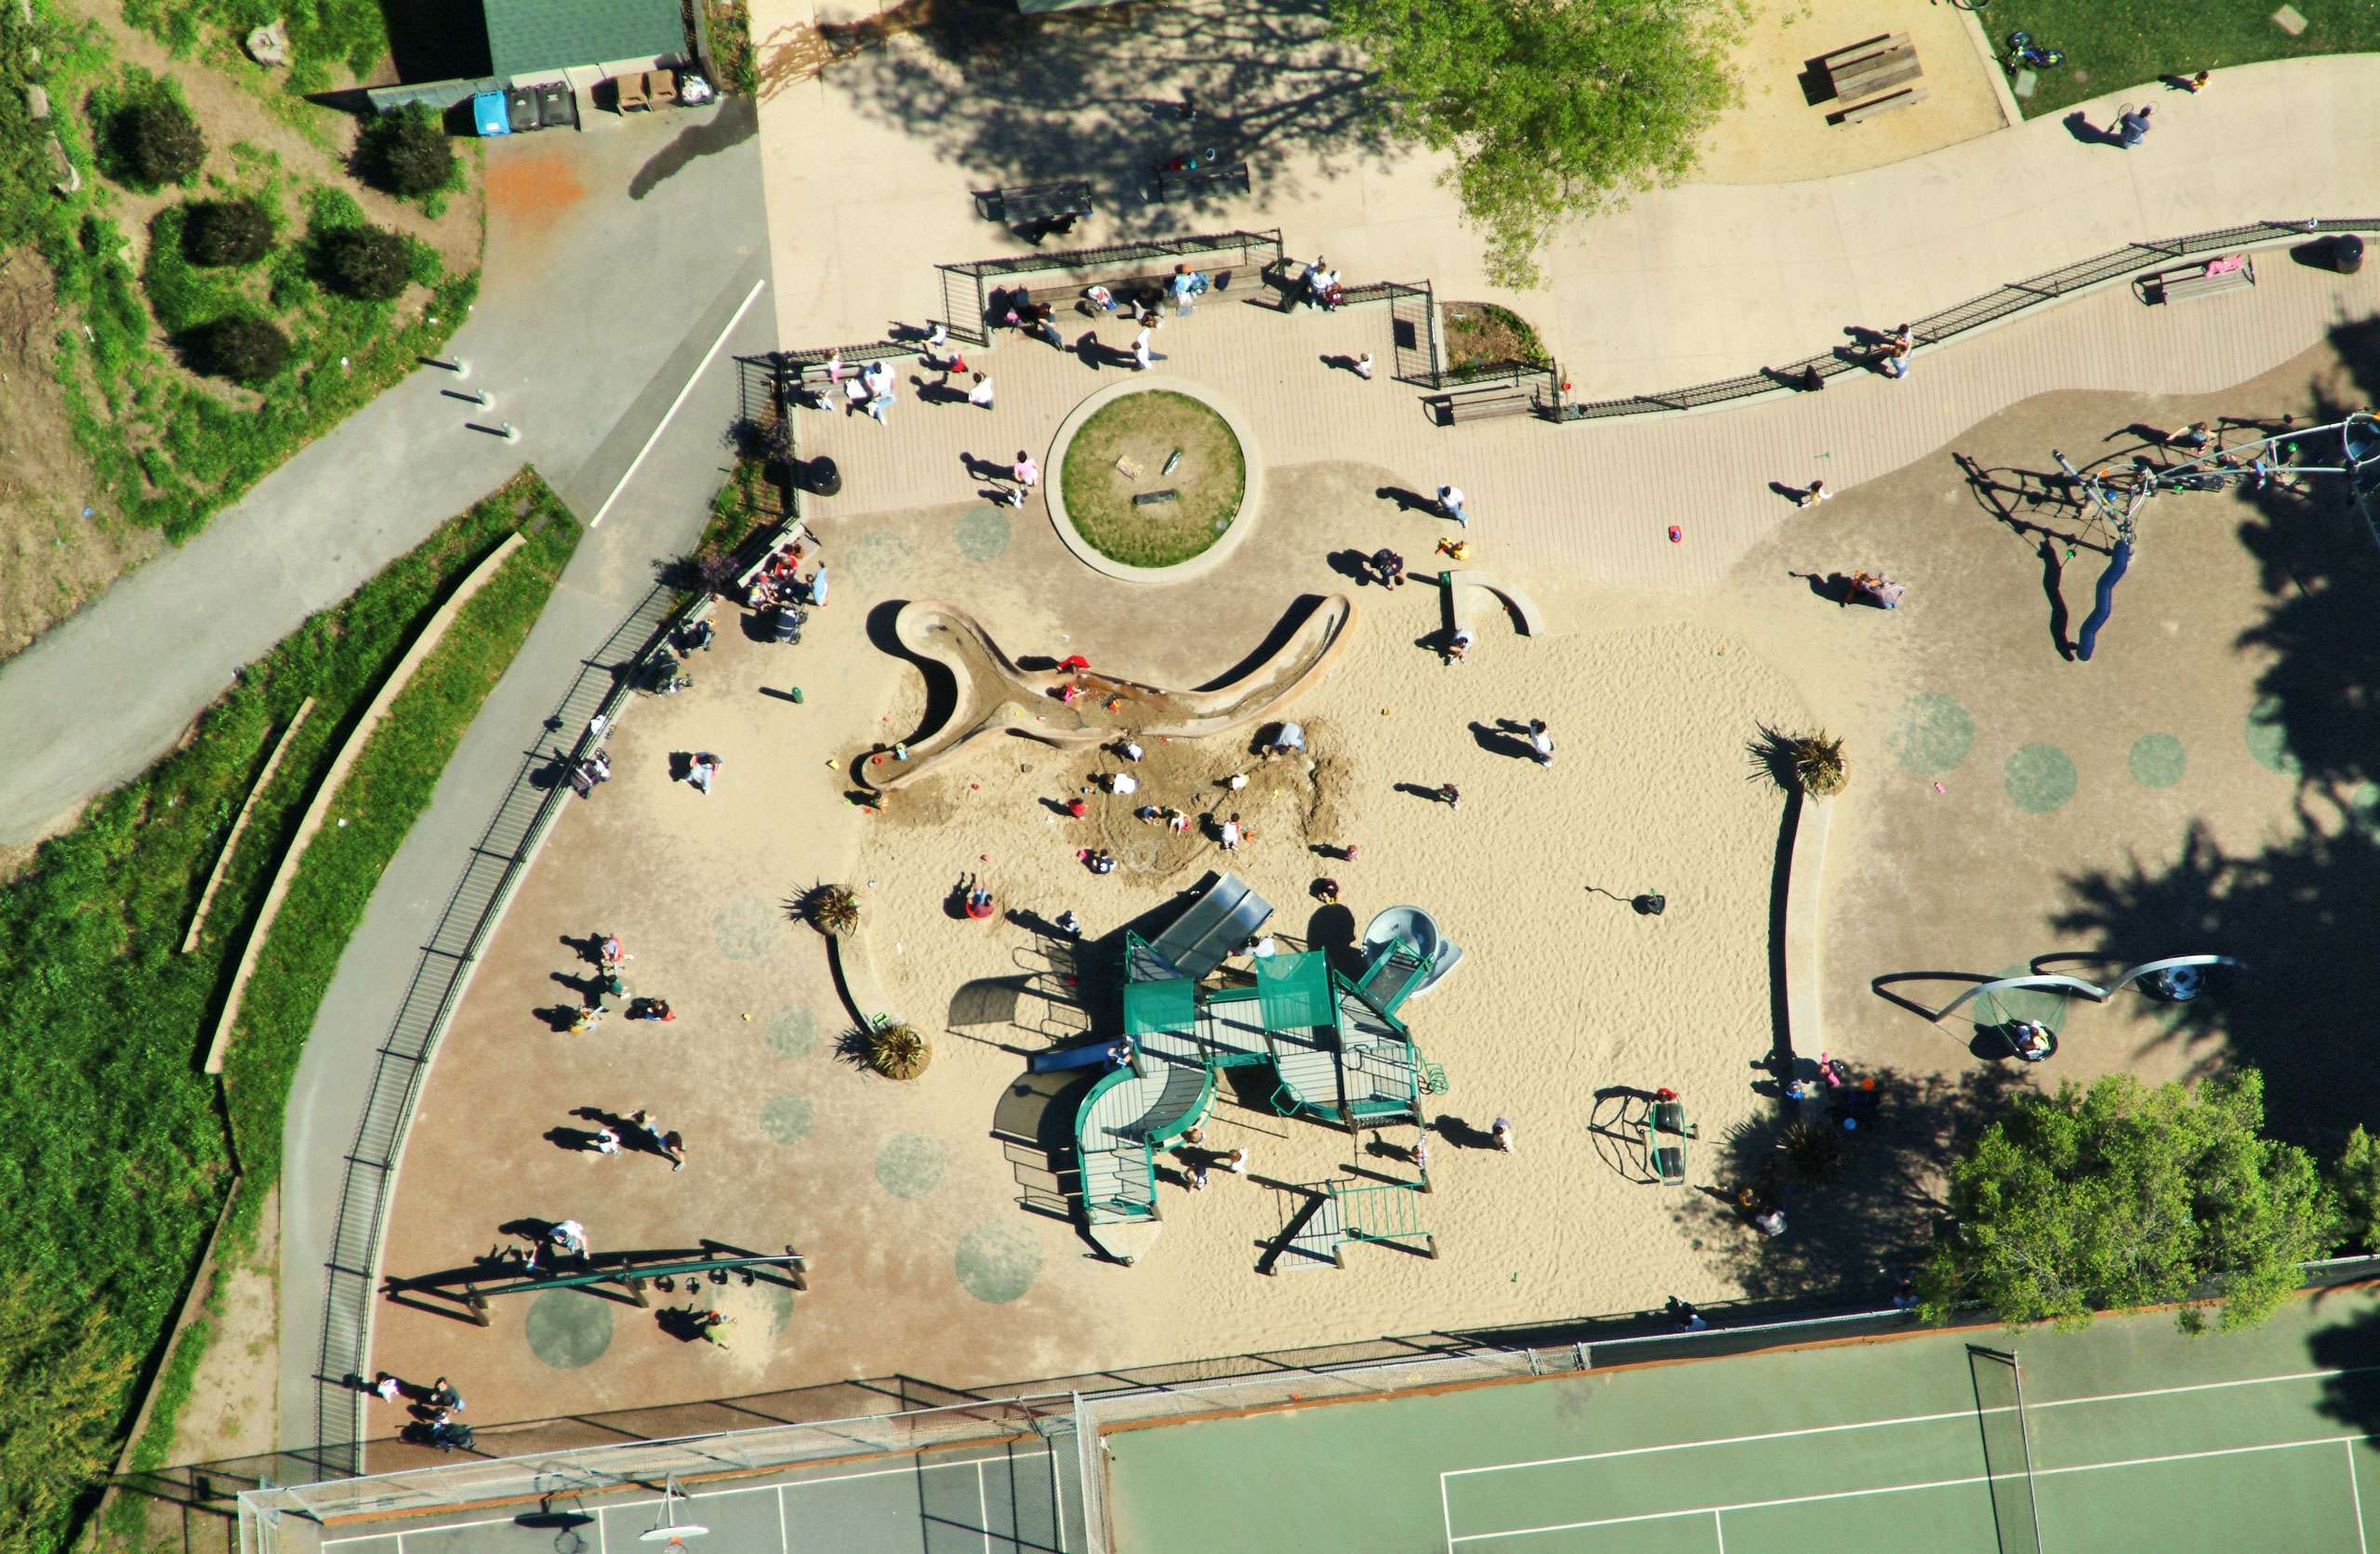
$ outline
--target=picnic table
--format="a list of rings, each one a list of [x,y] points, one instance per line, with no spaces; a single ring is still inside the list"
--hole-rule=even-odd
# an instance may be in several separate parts
[[[1052,223],[1092,214],[1090,184],[1083,180],[1067,180],[1038,185],[1004,187],[995,191],[1002,219],[1012,225]]]

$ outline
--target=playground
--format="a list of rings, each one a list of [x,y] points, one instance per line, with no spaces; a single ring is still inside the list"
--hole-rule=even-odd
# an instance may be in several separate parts
[[[1223,380],[1262,504],[1224,566],[1178,586],[1140,586],[1077,562],[1041,510],[971,498],[960,455],[1032,441],[949,409],[800,422],[850,483],[812,513],[836,590],[789,645],[727,606],[684,693],[641,698],[609,737],[615,778],[573,807],[516,896],[429,1077],[387,1233],[389,1279],[464,1275],[544,1222],[582,1222],[600,1258],[800,1254],[806,1286],[695,1278],[641,1306],[584,1288],[497,1297],[487,1328],[433,1301],[379,1306],[373,1363],[406,1376],[467,1376],[478,1421],[569,1416],[890,1375],[976,1389],[1431,1328],[1451,1331],[1750,1296],[1888,1291],[1926,1222],[1932,1173],[2000,1086],[2125,1069],[2162,1080],[2235,1050],[2266,1063],[2283,1131],[2326,1129],[2362,1100],[2304,1022],[2371,1012],[2338,943],[2368,833],[2350,823],[2358,745],[2330,674],[2356,626],[2325,585],[2371,563],[2361,521],[2282,488],[2161,495],[2092,659],[2068,658],[2106,543],[2053,478],[2058,448],[2112,462],[2199,418],[2268,422],[2360,402],[2358,325],[2252,380],[2190,393],[2055,393],[1989,409],[2053,337],[2123,330],[2138,304],[2113,290],[1924,359],[1940,399],[1878,378],[1697,422],[1572,432],[1514,421],[1421,446],[1409,395],[1341,373],[1308,382],[1316,352],[1394,354],[1384,309],[1282,318],[1236,302],[1165,326],[1170,370]],[[1081,1212],[1084,1070],[1036,1073],[1035,1060],[1129,1022],[1120,985],[1132,938],[1155,943],[1226,873],[1266,901],[1277,956],[1355,950],[1378,913],[1419,906],[1466,953],[1461,969],[1393,1009],[1395,1037],[1303,1042],[1332,1072],[1283,1106],[1284,1047],[1321,1025],[1263,1017],[1263,972],[1233,950],[1220,977],[1255,994],[1250,1063],[1141,1071],[1113,1085],[1144,1213],[1124,1239]],[[1630,528],[1623,575],[1649,552],[1715,586],[1655,589],[1601,576],[1617,527],[1526,498],[1520,446],[1584,471],[1600,441],[1742,430],[1779,481],[1829,468],[1792,417],[1823,413],[1856,433],[1911,403],[1955,428],[1955,441],[1806,510],[1707,458],[1692,479],[1732,481],[1739,513]],[[1779,1037],[1880,1079],[1879,1147],[1764,1237],[1731,1205],[1770,1140]],[[2174,954],[2227,953],[2294,996],[2046,1003],[2056,1055],[2020,1068],[1967,1018],[1927,1018],[1977,981],[2082,951],[2085,981]],[[1764,729],[1842,736],[1850,784],[1785,834],[1786,800],[1749,757]],[[1078,356],[1002,340],[1000,412],[1050,435],[1095,388]],[[626,994],[668,999],[677,1020],[570,1029],[597,980],[583,947],[601,930],[627,942]],[[933,1046],[921,1077],[890,1081],[852,1061],[851,1034],[881,1014],[910,1021]],[[646,1109],[683,1134],[683,1162],[592,1151],[583,1123]],[[830,959],[797,906],[820,881],[848,882],[861,914]],[[2255,299],[2299,323],[2342,306],[2316,273],[2275,270]],[[1869,565],[1910,585],[1898,611],[1841,606],[1827,579]],[[1183,715],[1121,758],[1109,693]],[[1465,569],[1528,604],[1435,586],[1437,545],[1462,538]],[[1451,475],[1470,482],[1475,522],[1460,533],[1420,495]],[[1463,597],[1478,635],[1460,662],[1438,647]],[[694,751],[724,757],[707,794],[671,776]],[[1346,1054],[1367,1045],[1364,1097],[1396,1108],[1357,1115]],[[1265,761],[1266,727],[1298,721],[1304,751]],[[2261,344],[2224,335],[2188,365],[2252,358]],[[1811,944],[1779,929],[1780,889],[1817,922]],[[2210,889],[2207,849],[2251,884],[2246,897]],[[1383,544],[1409,563],[1398,588],[1365,570]],[[1646,1133],[1664,1088],[1683,1100],[1678,1131]],[[1100,695],[1052,695],[1067,657]],[[1807,950],[1815,973],[1780,990],[1776,969]],[[2297,930],[2278,935],[2243,907],[2260,899]],[[1554,760],[1533,758],[1529,720],[1548,723]],[[1139,1034],[1189,1036],[1173,1009]]]
[[[2168,1311],[2103,1318],[2084,1331],[1970,1329],[1500,1383],[1177,1423],[1104,1425],[1115,1554],[1171,1547],[1168,1530],[1197,1525],[1204,1541],[1257,1554],[1326,1547],[1580,1554],[1776,1554],[1825,1547],[1855,1554],[1914,1548],[2031,1554],[2111,1549],[2364,1548],[2380,1530],[2380,1309],[2363,1287],[2294,1301],[2263,1329],[2210,1339],[2183,1337]],[[1316,1472],[1327,1462],[1364,1465],[1361,1473]]]

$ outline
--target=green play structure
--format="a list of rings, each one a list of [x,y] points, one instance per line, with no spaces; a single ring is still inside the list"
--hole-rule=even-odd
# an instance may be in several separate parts
[[[1254,981],[1214,984],[1182,972],[1181,961],[1214,966],[1210,946],[1170,930],[1154,943],[1128,931],[1124,953],[1123,1025],[1127,1059],[1095,1083],[1077,1112],[1075,1132],[1080,1198],[1092,1241],[1119,1260],[1131,1262],[1157,1232],[1157,1157],[1208,1114],[1222,1070],[1263,1065],[1271,1070],[1270,1104],[1276,1113],[1359,1130],[1365,1127],[1422,1122],[1422,1097],[1446,1089],[1444,1071],[1425,1062],[1395,1010],[1428,978],[1432,962],[1410,942],[1400,939],[1378,951],[1359,978],[1335,970],[1324,951],[1284,952],[1254,957]],[[1235,932],[1263,903],[1229,875],[1210,894],[1231,902]],[[1400,1206],[1374,1239],[1418,1235]],[[1344,1239],[1363,1239],[1375,1228],[1359,1213]]]

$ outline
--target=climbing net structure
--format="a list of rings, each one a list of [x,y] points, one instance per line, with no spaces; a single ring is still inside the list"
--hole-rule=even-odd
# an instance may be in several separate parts
[[[2188,456],[2168,464],[2145,454],[2082,471],[2056,449],[2052,454],[2080,499],[2086,521],[2109,543],[2109,563],[2098,581],[2094,609],[2077,633],[2076,656],[2085,662],[2093,656],[2096,635],[2111,614],[2114,588],[2127,571],[2137,542],[2139,519],[2149,502],[2163,492],[2211,492],[2237,485],[2254,492],[2271,485],[2294,486],[2309,476],[2344,476],[2376,548],[2380,543],[2380,419],[2367,411],[2331,424],[2301,428],[2289,423],[2227,446],[2222,432],[2194,427],[2195,439],[2183,444]]]

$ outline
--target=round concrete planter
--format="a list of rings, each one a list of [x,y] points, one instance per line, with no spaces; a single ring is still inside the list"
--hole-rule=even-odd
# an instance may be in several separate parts
[[[1257,451],[1246,419],[1231,405],[1204,386],[1165,375],[1136,373],[1125,380],[1101,389],[1078,403],[1060,426],[1045,461],[1044,491],[1052,524],[1061,541],[1080,562],[1104,575],[1136,584],[1172,585],[1207,576],[1230,558],[1253,525],[1261,499],[1263,481]],[[1243,468],[1243,491],[1237,512],[1221,536],[1204,551],[1177,564],[1155,568],[1136,566],[1115,560],[1093,547],[1077,530],[1066,507],[1064,493],[1064,459],[1076,432],[1096,411],[1129,394],[1152,390],[1173,392],[1197,402],[1220,415],[1238,443]]]

